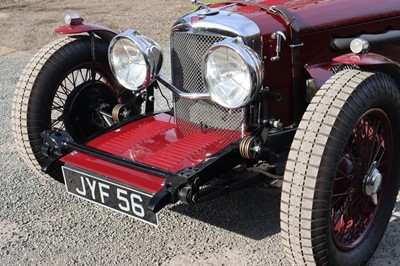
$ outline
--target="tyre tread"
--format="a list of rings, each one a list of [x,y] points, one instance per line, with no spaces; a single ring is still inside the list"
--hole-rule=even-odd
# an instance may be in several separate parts
[[[31,128],[28,124],[28,110],[30,105],[29,101],[37,78],[42,69],[46,67],[46,63],[59,49],[75,40],[74,38],[68,37],[64,37],[50,43],[44,47],[33,57],[25,68],[17,84],[15,94],[12,103],[12,132],[19,152],[26,163],[32,170],[42,176],[51,177],[47,175],[44,175],[41,171],[41,167],[37,159],[38,154],[35,154],[32,150],[32,145],[28,135]]]
[[[320,170],[319,167],[330,133],[334,127],[335,122],[347,101],[359,84],[359,83],[374,74],[355,70],[347,70],[338,73],[326,82],[316,94],[307,109],[302,120],[299,125],[292,144],[292,148],[289,153],[284,179],[282,191],[281,217],[282,239],[286,254],[295,265],[303,265],[329,264],[328,256],[321,256],[327,251],[321,250],[314,254],[312,231],[322,229],[327,226],[321,226],[316,228],[312,228],[312,222],[316,222],[312,218],[312,213],[316,211],[323,211],[325,208],[315,209],[313,205],[315,204],[314,195],[316,191],[317,175]],[[320,255],[318,261],[315,260],[316,255]],[[336,147],[328,147],[334,149]]]

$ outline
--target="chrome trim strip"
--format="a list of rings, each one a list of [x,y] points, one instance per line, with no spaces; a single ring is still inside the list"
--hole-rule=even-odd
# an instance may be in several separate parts
[[[208,35],[217,35],[229,37],[241,37],[244,41],[244,43],[256,51],[262,59],[262,50],[260,30],[257,24],[251,20],[243,16],[233,12],[222,10],[217,14],[210,16],[205,16],[201,14],[201,10],[189,14],[176,21],[172,28],[172,31],[177,31]]]
[[[159,75],[157,78],[158,81],[170,90],[176,95],[180,97],[180,98],[192,100],[207,100],[211,99],[211,97],[209,93],[190,93],[183,91],[180,89],[176,87],[165,79]]]

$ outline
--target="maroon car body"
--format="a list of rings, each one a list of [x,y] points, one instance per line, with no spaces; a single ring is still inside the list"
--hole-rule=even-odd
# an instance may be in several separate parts
[[[282,240],[289,259],[295,264],[314,264],[357,265],[365,263],[376,248],[387,226],[399,187],[400,143],[396,138],[400,128],[400,3],[396,0],[375,1],[371,0],[271,0],[267,1],[234,1],[206,6],[195,0],[198,10],[177,20],[171,31],[172,83],[158,74],[162,59],[161,51],[155,42],[132,30],[118,34],[112,30],[95,24],[85,24],[78,15],[70,15],[68,24],[55,30],[58,34],[74,36],[51,44],[36,56],[20,81],[13,107],[15,137],[22,153],[31,164],[58,180],[62,168],[67,190],[71,193],[153,224],[158,223],[155,214],[166,205],[180,201],[191,205],[206,201],[258,182],[266,182],[273,186],[283,187],[281,205]],[[154,111],[154,98],[160,84],[173,92],[173,109],[164,112]],[[55,70],[45,68],[50,64],[55,65],[65,59],[65,66]],[[36,98],[44,92],[52,96],[43,103]],[[28,108],[22,103],[29,97]],[[49,54],[43,61],[41,54]]]

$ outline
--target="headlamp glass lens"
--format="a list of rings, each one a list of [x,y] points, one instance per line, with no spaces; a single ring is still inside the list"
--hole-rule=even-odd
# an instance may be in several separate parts
[[[206,61],[205,70],[205,77],[207,86],[213,100],[225,107],[230,108],[237,108],[243,105],[251,94],[252,86],[252,78],[247,64],[241,56],[234,50],[226,46],[221,46],[210,53]]]

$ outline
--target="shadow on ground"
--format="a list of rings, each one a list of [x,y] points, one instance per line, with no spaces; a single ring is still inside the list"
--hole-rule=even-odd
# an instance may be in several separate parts
[[[279,233],[280,229],[279,220],[280,190],[271,188],[255,189],[249,189],[234,192],[228,197],[223,197],[215,199],[211,201],[192,206],[184,204],[178,204],[169,208],[170,210],[218,227],[257,240],[261,240],[269,236]]]

